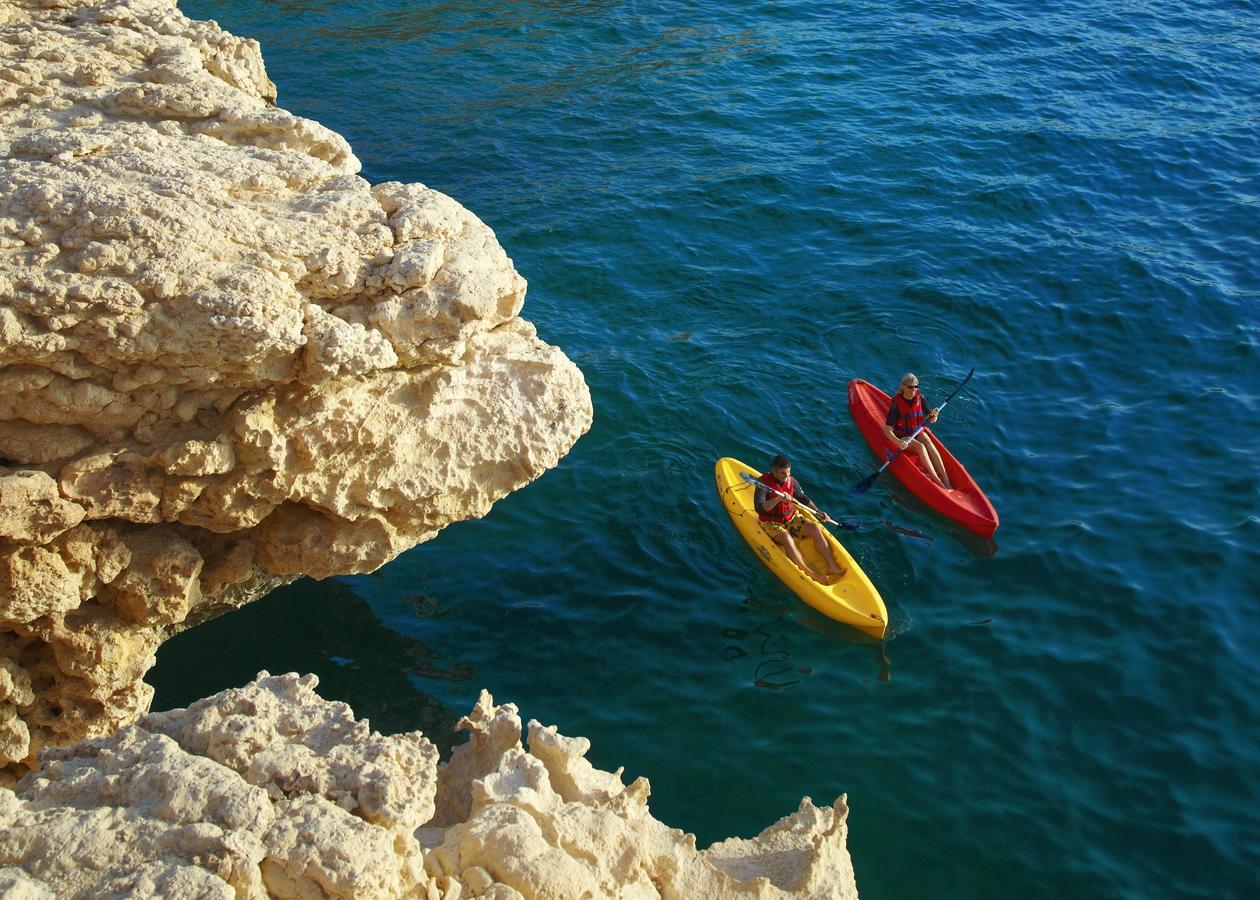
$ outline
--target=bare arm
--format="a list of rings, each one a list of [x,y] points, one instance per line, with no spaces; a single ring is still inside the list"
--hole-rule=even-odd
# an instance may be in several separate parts
[[[755,500],[755,504],[759,511],[768,514],[776,507],[783,502],[783,498],[773,492],[763,484],[759,484],[756,489]]]
[[[809,510],[814,513],[816,518],[822,521],[834,521],[826,513],[819,509],[812,499],[802,490],[796,484],[794,492],[794,497],[796,501]]]

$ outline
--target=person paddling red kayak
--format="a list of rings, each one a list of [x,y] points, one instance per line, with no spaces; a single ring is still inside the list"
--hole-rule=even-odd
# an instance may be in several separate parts
[[[927,426],[968,382],[974,372],[974,368],[938,407],[925,409],[927,402],[921,400],[918,412],[923,417],[917,434],[929,441],[931,462],[939,462],[946,476],[944,481],[930,469],[914,442],[897,436],[889,424],[899,401],[862,379],[852,379],[847,387],[850,412],[862,435],[878,459],[885,460],[879,469],[866,477],[853,488],[853,493],[860,494],[870,489],[882,472],[889,471],[917,497],[930,507],[986,540],[992,538],[999,522],[996,510],[966,469]],[[912,402],[905,394],[917,392],[917,377],[906,375],[898,392],[904,402],[901,410],[909,408],[917,421]]]
[[[927,402],[919,390],[919,379],[911,372],[902,376],[898,391],[893,395],[884,427],[884,433],[899,449],[911,449],[922,461],[925,474],[937,485],[947,490],[953,490],[946,467],[935,446],[921,430],[924,423],[935,424],[940,410],[936,407],[924,412]]]

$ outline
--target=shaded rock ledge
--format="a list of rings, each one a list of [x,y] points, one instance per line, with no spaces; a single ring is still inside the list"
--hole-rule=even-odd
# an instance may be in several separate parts
[[[459,726],[471,734],[443,766],[433,745],[419,733],[381,737],[344,704],[324,701],[314,693],[315,677],[260,675],[256,681],[177,710],[148,716],[108,737],[44,751],[42,767],[21,780],[14,791],[0,789],[0,895],[90,898],[136,896],[251,898],[274,897],[559,898],[856,898],[843,797],[825,809],[804,798],[797,811],[750,840],[732,839],[698,852],[694,837],[655,821],[648,809],[649,783],[641,778],[628,785],[584,760],[590,743],[529,721],[527,750],[521,743],[521,720],[514,705],[496,706],[487,692]]]
[[[0,0],[0,655],[0,777],[11,781],[34,765],[40,748],[108,734],[146,712],[153,693],[141,680],[162,640],[296,577],[370,571],[453,522],[484,515],[494,502],[553,467],[592,423],[591,397],[579,370],[519,316],[527,286],[487,226],[453,200],[420,184],[367,184],[346,141],[322,126],[277,108],[257,43],[184,17],[170,0]]]

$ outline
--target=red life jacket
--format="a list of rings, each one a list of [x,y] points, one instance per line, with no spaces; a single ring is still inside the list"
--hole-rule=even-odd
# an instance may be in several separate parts
[[[913,400],[906,402],[900,389],[893,397],[893,406],[896,416],[896,420],[892,426],[894,434],[900,437],[907,437],[924,424],[925,418],[921,393],[916,391]]]
[[[772,494],[774,498],[781,501],[770,513],[764,513],[759,507],[757,511],[760,521],[770,521],[785,523],[791,519],[795,509],[795,502],[791,500],[784,501],[780,498]],[[795,485],[792,476],[789,475],[787,481],[782,484],[774,480],[773,475],[768,472],[759,477],[758,481],[789,496],[794,494]]]

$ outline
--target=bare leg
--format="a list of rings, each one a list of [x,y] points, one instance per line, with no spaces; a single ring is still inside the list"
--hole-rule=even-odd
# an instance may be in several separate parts
[[[828,563],[828,573],[833,581],[837,578],[843,576],[847,570],[836,559],[831,544],[827,542],[820,526],[816,523],[811,523],[805,528],[812,538],[820,556]]]
[[[935,444],[924,436],[920,436],[919,440],[926,446],[931,457],[937,473],[947,489],[952,489],[952,484],[942,457]]]
[[[790,534],[786,530],[778,533],[773,539],[782,546],[791,561],[816,581],[825,583],[822,576],[806,564]]]
[[[916,438],[913,443],[913,448],[923,464],[926,473],[932,481],[943,488],[950,489],[948,482],[943,477],[943,463],[938,470],[939,454],[936,461],[932,458],[935,448],[931,447],[930,443],[921,438]]]

